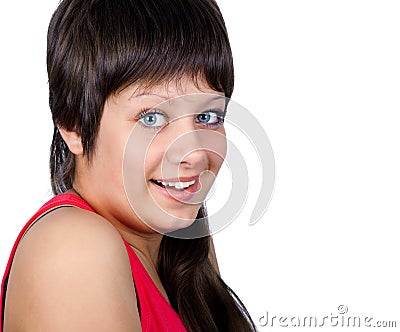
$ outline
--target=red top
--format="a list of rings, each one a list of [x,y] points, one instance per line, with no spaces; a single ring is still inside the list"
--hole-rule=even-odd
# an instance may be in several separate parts
[[[127,250],[138,300],[142,331],[145,332],[160,332],[164,331],[183,332],[187,331],[178,315],[162,295],[141,263],[131,246],[123,239]],[[95,212],[83,199],[76,195],[72,194],[61,194],[54,197],[41,207],[38,211],[28,222],[21,231],[13,247],[3,278],[1,288],[1,294],[0,313],[1,317],[0,332],[2,332],[3,323],[4,319],[3,315],[7,283],[12,263],[16,249],[22,237],[32,224],[47,213],[59,207],[66,206],[72,206]]]

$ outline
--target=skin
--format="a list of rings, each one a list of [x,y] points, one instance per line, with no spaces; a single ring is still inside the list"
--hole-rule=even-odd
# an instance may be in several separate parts
[[[212,185],[213,177],[217,175],[225,155],[225,130],[223,124],[211,128],[198,121],[198,114],[207,110],[225,108],[223,94],[212,90],[202,82],[196,86],[192,81],[184,79],[180,81],[142,91],[133,85],[109,97],[106,102],[94,151],[89,162],[84,154],[80,137],[77,132],[59,129],[69,148],[75,155],[76,167],[72,193],[79,193],[98,214],[71,207],[62,208],[48,214],[25,235],[17,249],[10,275],[6,301],[4,331],[141,331],[135,291],[128,257],[121,236],[132,246],[156,286],[168,301],[167,295],[156,272],[158,250],[162,236],[157,230],[169,231],[190,225],[196,217],[201,201]],[[159,193],[150,180],[164,178],[165,173],[161,166],[162,161],[168,172],[182,176],[200,175],[201,189],[196,195],[199,200],[189,204],[167,198]],[[151,109],[160,104],[169,125],[157,131],[142,125],[144,120],[139,115],[142,109]],[[192,134],[178,144],[172,144],[178,137],[196,131],[208,130],[222,138],[218,153],[205,150],[200,135]],[[200,94],[208,94],[205,99],[187,100],[194,107],[190,111],[186,104],[173,104],[178,96]],[[129,181],[134,181],[134,194],[125,189],[123,164],[129,172]],[[211,243],[210,260],[218,270],[213,243]],[[134,154],[128,148],[131,143],[136,147]]]

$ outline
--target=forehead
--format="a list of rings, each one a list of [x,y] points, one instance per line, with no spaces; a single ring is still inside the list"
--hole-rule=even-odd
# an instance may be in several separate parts
[[[203,81],[199,80],[195,82],[188,79],[181,79],[168,82],[147,87],[143,84],[132,84],[121,91],[111,96],[107,102],[116,105],[129,107],[142,105],[147,107],[152,106],[161,106],[167,110],[171,105],[176,112],[180,109],[189,111],[188,107],[190,104],[190,109],[195,112],[195,109],[206,107],[225,108],[226,100],[224,93],[212,89]]]
[[[179,80],[174,80],[160,84],[154,85],[150,87],[146,87],[145,84],[133,84],[127,88],[127,94],[129,94],[129,98],[135,98],[145,96],[152,96],[159,97],[165,100],[173,99],[182,96],[192,95],[199,94],[204,94],[224,96],[224,93],[216,91],[209,87],[207,83],[204,80],[198,79],[195,82],[193,79],[189,79],[185,77]]]

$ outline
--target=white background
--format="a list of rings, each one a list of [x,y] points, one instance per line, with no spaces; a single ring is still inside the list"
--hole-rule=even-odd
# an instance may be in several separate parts
[[[247,204],[238,218],[226,229],[214,236],[222,277],[239,295],[256,321],[268,311],[270,315],[283,316],[336,314],[338,305],[348,305],[349,315],[386,320],[400,320],[398,312],[400,295],[399,242],[400,202],[400,121],[400,3],[396,1],[320,1],[239,1],[219,0],[226,21],[234,54],[236,77],[234,99],[256,115],[267,133],[273,147],[276,161],[276,181],[274,194],[266,214],[254,227],[247,224],[258,193],[257,178],[261,174],[253,150],[246,147],[246,140],[237,143],[248,158],[252,189]],[[45,55],[47,24],[58,1],[2,1],[0,8],[1,128],[0,132],[1,174],[0,266],[3,271],[15,238],[24,224],[49,196],[48,156],[52,130],[48,101]]]

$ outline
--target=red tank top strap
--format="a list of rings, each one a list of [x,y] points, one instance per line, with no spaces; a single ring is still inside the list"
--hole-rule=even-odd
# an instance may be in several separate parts
[[[77,207],[93,212],[95,211],[80,197],[74,194],[65,193],[55,196],[42,206],[32,217],[25,225],[19,234],[15,242],[9,257],[5,272],[3,276],[0,294],[1,292],[0,312],[1,318],[0,323],[0,332],[2,332],[3,328],[3,321],[5,298],[5,294],[8,278],[17,247],[19,243],[25,234],[34,223],[47,213],[57,208],[65,206],[70,206]]]
[[[56,208],[64,206],[73,206],[81,208],[90,211],[95,212],[83,199],[78,196],[74,194],[61,194],[52,198],[39,209],[25,225],[19,234],[15,242],[7,265],[6,272],[9,271],[16,249],[20,241],[24,235],[34,222],[39,219],[45,214]]]

